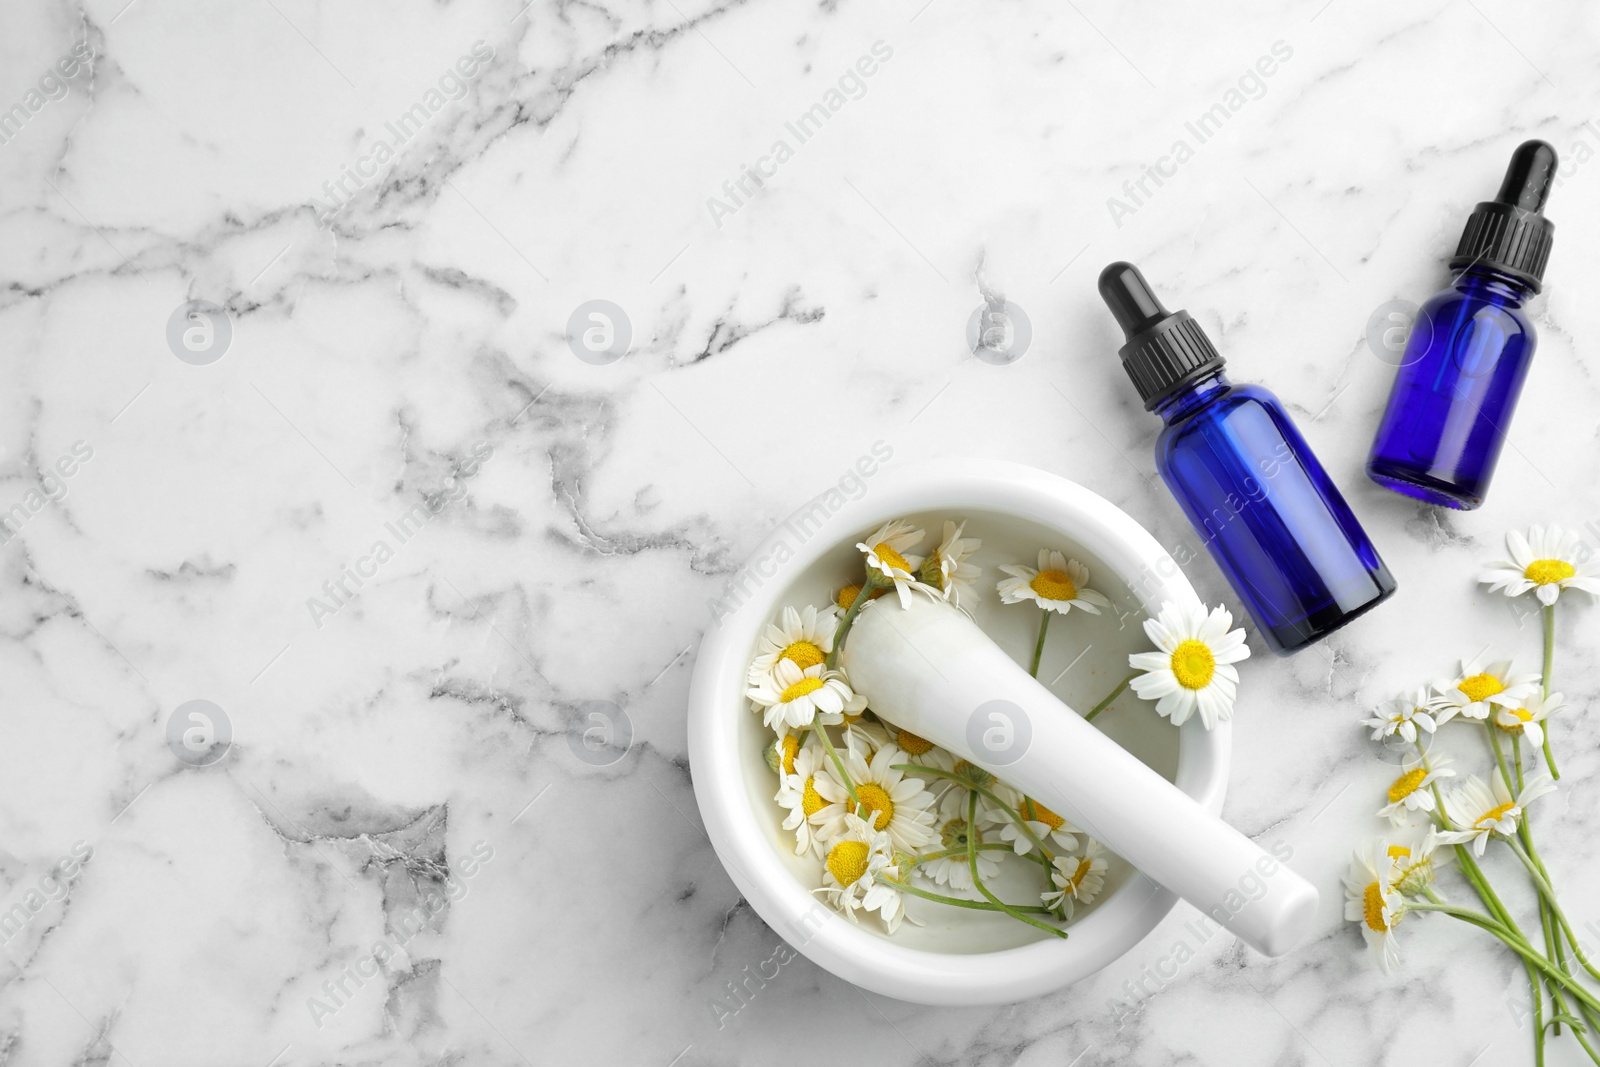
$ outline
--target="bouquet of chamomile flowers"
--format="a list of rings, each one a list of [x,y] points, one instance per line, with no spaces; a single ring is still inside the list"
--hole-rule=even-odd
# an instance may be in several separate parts
[[[1377,813],[1398,830],[1358,851],[1346,882],[1346,917],[1358,924],[1381,969],[1387,971],[1401,959],[1397,928],[1412,914],[1439,912],[1496,936],[1523,962],[1527,973],[1536,1062],[1542,1064],[1547,1030],[1559,1034],[1564,1023],[1592,1060],[1600,1065],[1595,1033],[1600,1024],[1600,996],[1582,979],[1600,980],[1557,897],[1549,871],[1537,850],[1530,814],[1535,802],[1555,790],[1560,774],[1551,738],[1550,720],[1567,707],[1562,694],[1552,690],[1556,608],[1578,592],[1600,594],[1600,581],[1576,535],[1558,528],[1533,527],[1526,535],[1513,531],[1506,538],[1509,559],[1491,564],[1478,578],[1490,591],[1518,599],[1532,592],[1543,622],[1542,670],[1516,671],[1511,661],[1473,657],[1450,675],[1384,702],[1361,724],[1403,762]],[[1482,861],[1490,850],[1507,855],[1525,874],[1538,902],[1537,928],[1525,929],[1492,885]],[[1450,859],[1482,905],[1478,909],[1448,902],[1438,889],[1437,876]],[[1445,747],[1476,748],[1484,773],[1462,776]]]
[[[854,621],[880,597],[932,596],[967,611],[977,597],[982,573],[972,561],[982,542],[965,534],[965,523],[944,521],[941,539],[922,554],[926,533],[907,522],[894,520],[857,543],[863,569],[825,605],[789,606],[767,627],[749,671],[747,697],[773,735],[766,759],[778,782],[775,798],[797,855],[812,857],[820,866],[818,894],[855,922],[859,912],[875,913],[891,935],[905,919],[904,898],[911,895],[955,907],[999,912],[1064,939],[1064,926],[1103,890],[1109,856],[1101,845],[1057,814],[989,772],[877,716],[837,663]],[[1250,654],[1226,610],[1168,604],[1144,626],[1156,649],[1129,657],[1133,671],[1084,716],[1092,720],[1129,687],[1177,725],[1197,713],[1208,728],[1231,715],[1239,675],[1233,665]],[[1030,668],[1036,677],[1051,617],[1077,610],[1099,616],[1112,602],[1092,587],[1085,565],[1047,547],[1038,552],[1037,566],[1005,565],[996,589],[1004,605],[1034,604],[1041,615]],[[990,887],[1004,864],[1025,864],[1037,876],[1037,895],[1022,901],[1003,901]]]

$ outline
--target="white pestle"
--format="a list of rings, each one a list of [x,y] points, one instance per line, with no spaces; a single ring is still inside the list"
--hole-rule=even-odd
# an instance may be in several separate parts
[[[885,720],[939,745],[1006,780],[1098,840],[1156,882],[1191,903],[1254,948],[1272,957],[1301,943],[1313,921],[1318,901],[1316,888],[1083,719],[1023,669],[962,612],[944,603],[916,595],[905,609],[891,595],[870,605],[856,618],[840,657],[852,685]]]

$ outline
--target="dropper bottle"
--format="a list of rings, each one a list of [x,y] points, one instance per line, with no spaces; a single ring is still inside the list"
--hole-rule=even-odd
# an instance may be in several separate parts
[[[1451,286],[1432,297],[1419,309],[1366,467],[1370,478],[1382,486],[1421,500],[1462,510],[1481,506],[1506,440],[1506,434],[1535,350],[1536,332],[1523,307],[1539,291],[1553,240],[1553,223],[1542,215],[1557,165],[1556,151],[1545,141],[1530,140],[1516,148],[1496,199],[1476,205],[1449,266],[1457,273]]]
[[[1147,408],[1165,420],[1155,448],[1156,467],[1273,651],[1286,655],[1302,649],[1390,597],[1397,586],[1372,543],[1275,395],[1257,385],[1232,385],[1223,372],[1224,360],[1187,311],[1168,313],[1135,266],[1118,261],[1101,273],[1098,290],[1127,336],[1120,358]]]

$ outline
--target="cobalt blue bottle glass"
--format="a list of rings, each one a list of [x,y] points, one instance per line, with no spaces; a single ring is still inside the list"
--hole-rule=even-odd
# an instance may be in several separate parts
[[[1553,224],[1541,214],[1558,164],[1556,153],[1546,142],[1534,140],[1522,144],[1513,156],[1497,198],[1476,206],[1449,266],[1457,272],[1452,286],[1429,299],[1418,312],[1367,466],[1369,477],[1382,486],[1421,500],[1462,510],[1482,505],[1535,351],[1536,333],[1522,307],[1539,290],[1553,239]]]
[[[1166,422],[1155,447],[1159,472],[1272,649],[1282,656],[1299,651],[1391,596],[1397,585],[1357,520],[1275,395],[1256,385],[1233,386],[1223,373],[1224,361],[1187,311],[1167,312],[1134,265],[1114,262],[1100,274],[1099,291],[1128,337],[1120,352],[1125,368],[1147,406]]]

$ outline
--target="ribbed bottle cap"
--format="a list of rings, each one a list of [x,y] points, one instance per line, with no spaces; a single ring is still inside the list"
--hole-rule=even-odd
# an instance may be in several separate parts
[[[1119,351],[1124,367],[1149,411],[1177,390],[1221,368],[1225,362],[1188,311],[1167,312],[1136,266],[1126,262],[1113,262],[1102,271],[1097,288],[1125,333],[1126,342]]]
[[[1475,265],[1486,265],[1519,278],[1538,293],[1553,241],[1553,223],[1541,214],[1554,180],[1558,160],[1555,148],[1542,140],[1529,140],[1515,150],[1496,200],[1479,203],[1469,218],[1450,266],[1454,271]]]

